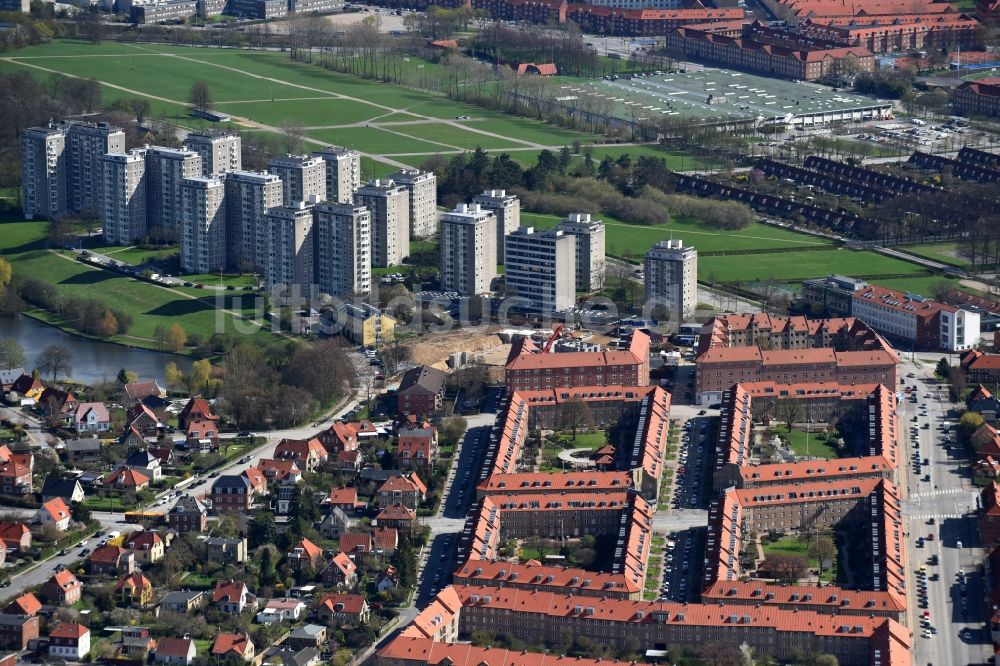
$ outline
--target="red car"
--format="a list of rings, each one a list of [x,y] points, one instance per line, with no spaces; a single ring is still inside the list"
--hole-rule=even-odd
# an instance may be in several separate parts
[[[928,533],[927,540],[932,541],[936,538],[935,537],[933,533],[929,534]]]

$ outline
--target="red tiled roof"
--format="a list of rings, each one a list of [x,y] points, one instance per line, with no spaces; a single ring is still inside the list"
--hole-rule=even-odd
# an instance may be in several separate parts
[[[218,603],[227,601],[234,602],[238,600],[246,589],[244,582],[228,581],[217,581],[213,592],[212,603]]]
[[[89,628],[77,623],[66,622],[57,626],[49,635],[50,638],[57,638],[78,639],[84,636],[90,632]]]
[[[184,658],[188,656],[193,643],[192,639],[168,637],[162,637],[157,642],[155,651],[157,657],[163,657]]]
[[[366,552],[370,552],[372,548],[372,538],[370,534],[366,532],[347,532],[341,534],[339,538],[339,546],[341,551],[348,554],[352,554]]]
[[[356,594],[326,593],[320,598],[319,607],[325,607],[331,612],[342,612],[350,614],[361,614],[364,610],[367,601],[363,595]]]
[[[234,652],[239,655],[245,655],[248,645],[253,644],[248,635],[227,633],[222,633],[217,636],[210,653],[214,655],[224,656],[230,652]]]
[[[116,565],[127,552],[123,547],[111,545],[107,545],[98,548],[93,551],[88,560],[93,563]]]
[[[10,603],[9,607],[4,611],[7,613],[33,616],[39,612],[42,608],[42,603],[33,593],[29,592],[20,596]]]

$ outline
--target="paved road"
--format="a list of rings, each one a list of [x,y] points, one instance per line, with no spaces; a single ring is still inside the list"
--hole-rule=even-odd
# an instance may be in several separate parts
[[[907,446],[906,481],[909,495],[903,505],[909,562],[911,625],[914,645],[915,663],[940,665],[981,664],[992,655],[983,608],[984,588],[980,566],[984,555],[979,547],[975,519],[976,493],[968,477],[969,462],[964,453],[945,443],[956,441],[952,425],[954,418],[946,391],[932,378],[934,366],[906,359],[901,367],[907,385],[918,385],[917,402],[904,401],[901,414]],[[939,578],[927,582],[927,609],[920,608],[917,572],[922,564],[926,567],[928,578]],[[930,624],[937,632],[925,639],[918,618],[926,609],[930,615]],[[958,572],[966,572],[964,598]],[[940,565],[928,564],[932,555],[938,556]],[[916,455],[920,456],[920,474],[916,473]],[[917,547],[917,537],[924,537],[924,547]],[[967,612],[963,612],[963,598],[967,600]],[[922,481],[928,473],[931,480]],[[967,629],[970,637],[962,636]],[[911,371],[916,377],[906,377]],[[926,540],[933,533],[934,540]]]

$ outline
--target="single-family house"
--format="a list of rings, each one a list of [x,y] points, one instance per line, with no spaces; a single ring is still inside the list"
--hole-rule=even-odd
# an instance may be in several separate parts
[[[286,555],[286,559],[293,568],[300,570],[307,565],[313,567],[317,565],[322,557],[323,553],[322,549],[308,539],[302,538]]]
[[[161,469],[167,467],[174,465],[175,461],[173,451],[171,448],[164,446],[151,446],[146,450],[159,461]]]
[[[195,420],[210,421],[217,421],[218,417],[213,412],[209,401],[199,396],[196,396],[189,399],[178,416],[178,423],[180,428],[184,430],[188,428],[189,423]]]
[[[71,606],[81,599],[82,583],[68,570],[64,569],[57,572],[44,583],[41,589],[42,596],[48,605]]]
[[[6,553],[25,553],[30,551],[32,543],[32,534],[29,528],[25,523],[17,522],[2,522],[0,525],[0,540]]]
[[[149,628],[144,626],[128,626],[121,629],[118,651],[119,655],[124,658],[144,662],[148,660],[151,652],[155,649],[156,643]]]
[[[320,599],[317,614],[321,621],[338,626],[356,626],[368,621],[370,611],[369,606],[364,596],[359,594],[343,593],[324,593]]]
[[[123,545],[134,553],[136,561],[141,564],[152,564],[158,562],[164,557],[165,551],[165,545],[163,539],[155,532],[148,530],[141,530],[130,533]]]
[[[91,553],[87,561],[88,571],[91,575],[111,575],[118,576],[133,573],[135,569],[135,557],[132,552],[119,546],[111,545],[106,545],[97,548]]]
[[[79,402],[75,395],[71,392],[52,387],[48,387],[43,390],[38,402],[43,412],[50,421],[58,422],[67,427],[71,426]]]
[[[968,396],[966,403],[969,411],[980,413],[988,421],[996,420],[1000,410],[1000,400],[981,384]]]
[[[339,453],[345,451],[354,451],[359,449],[359,440],[358,431],[354,423],[344,423],[338,420],[328,428],[317,434],[316,437],[324,447],[330,456],[334,456]]]
[[[987,483],[1000,480],[1000,461],[989,454],[978,459],[974,464],[972,468],[972,473],[973,481],[982,485],[986,485]]]
[[[309,648],[324,649],[327,639],[327,627],[321,625],[311,624],[305,624],[292,631],[288,636],[285,642],[286,645],[293,649],[298,650]]]
[[[151,604],[155,599],[153,585],[142,573],[135,572],[125,576],[118,580],[114,588],[115,597],[122,606],[145,607]]]
[[[374,552],[387,557],[392,557],[399,545],[399,532],[395,528],[387,527],[374,527],[372,539]]]
[[[256,468],[263,474],[267,481],[267,485],[275,502],[276,512],[280,515],[284,515],[290,512],[298,492],[298,485],[302,480],[302,474],[294,460],[261,459],[258,463]]]
[[[259,468],[255,467],[249,467],[242,472],[249,482],[251,487],[251,491],[256,495],[263,495],[268,493],[268,485],[267,478]]]
[[[0,493],[7,495],[21,496],[33,492],[33,478],[31,469],[28,466],[13,460],[0,464]]]
[[[346,472],[357,472],[361,469],[364,458],[363,454],[361,450],[356,450],[352,451],[343,451],[337,454],[333,460],[332,465],[334,469]]]
[[[250,662],[254,661],[255,655],[255,646],[249,635],[244,634],[224,633],[220,633],[217,637],[213,645],[211,652],[211,656],[218,660],[223,661],[227,660],[231,656],[243,661]]]
[[[207,452],[217,450],[219,446],[219,438],[218,425],[215,420],[197,418],[193,418],[188,421],[185,431],[186,439],[185,444],[187,449],[194,451]]]
[[[327,461],[329,454],[317,438],[307,440],[285,439],[281,440],[274,451],[274,458],[281,460],[294,460],[300,469],[311,473],[321,464]]]
[[[352,558],[372,552],[373,546],[371,533],[367,532],[347,532],[342,534],[339,539],[339,546],[340,550]]]
[[[256,622],[263,624],[271,624],[277,622],[293,622],[298,620],[304,615],[307,608],[306,604],[300,600],[296,599],[272,599],[256,614]]]
[[[391,565],[387,565],[376,577],[376,590],[379,592],[385,592],[393,590],[397,588],[399,584],[399,577],[397,569]]]
[[[217,514],[232,513],[245,513],[249,511],[253,503],[253,491],[251,483],[245,474],[226,474],[217,478],[211,487],[212,511]]]
[[[442,407],[444,397],[446,374],[442,371],[427,365],[422,365],[411,369],[404,373],[397,390],[398,410],[400,414],[410,414],[426,417],[437,413]]]
[[[189,638],[162,637],[157,641],[154,652],[156,663],[172,666],[189,666],[197,656],[195,642]]]
[[[161,610],[169,612],[184,614],[197,610],[203,607],[207,600],[207,593],[203,591],[172,591],[164,595],[160,602],[160,606]]]
[[[387,506],[376,515],[375,524],[382,527],[391,527],[408,534],[411,532],[417,520],[416,512],[405,505],[397,503]]]
[[[10,385],[9,392],[23,399],[31,401],[38,401],[46,388],[40,379],[29,373],[23,373]]]
[[[27,592],[10,602],[3,612],[9,614],[32,616],[37,615],[42,608],[42,604],[35,594]]]
[[[206,549],[206,556],[209,561],[213,561],[234,564],[238,564],[245,563],[248,558],[248,540],[244,537],[235,537],[231,538],[219,537],[208,537],[204,542]]]
[[[162,399],[166,398],[166,393],[164,389],[158,385],[156,380],[140,381],[129,383],[125,385],[125,392],[129,406],[131,406],[147,397],[154,397]]]
[[[117,439],[117,443],[124,447],[126,451],[131,451],[140,450],[148,446],[148,442],[141,432],[134,427],[127,427],[123,433]]]
[[[347,554],[340,552],[333,556],[323,571],[322,576],[324,583],[335,586],[339,588],[353,588],[357,582],[357,567]]]
[[[102,451],[102,446],[99,439],[92,437],[72,439],[65,442],[64,447],[64,453],[68,462],[78,463],[85,462],[92,462],[100,459]]]
[[[239,614],[255,603],[255,596],[250,593],[246,585],[241,581],[217,581],[213,593],[212,602],[218,610],[231,614]]]
[[[25,615],[5,613],[0,615],[0,648],[7,650],[15,650],[20,651],[26,649],[32,641],[38,638],[40,621],[38,615]]]
[[[207,526],[207,518],[208,510],[204,503],[196,498],[188,496],[182,496],[176,501],[167,514],[168,525],[179,533],[194,532],[204,532]]]
[[[138,470],[127,467],[121,467],[106,475],[103,480],[102,485],[107,488],[111,488],[126,491],[138,491],[148,487],[152,480],[150,476]]]
[[[100,402],[89,402],[77,404],[73,417],[73,427],[77,433],[100,432],[106,432],[110,430],[111,422],[109,410],[105,404]]]
[[[25,374],[25,370],[22,366],[17,368],[5,369],[0,369],[0,389],[5,393],[10,391],[18,378]]]
[[[426,471],[430,470],[437,458],[438,442],[438,430],[425,421],[421,427],[407,427],[398,431],[397,444],[397,459],[401,467],[405,469],[418,469]]]
[[[125,464],[127,468],[140,473],[151,479],[153,483],[159,482],[162,477],[162,471],[159,459],[144,449],[131,453],[126,459]]]
[[[345,512],[338,508],[335,508],[324,516],[317,528],[321,535],[328,538],[337,538],[350,527],[350,519]]]
[[[82,486],[77,479],[64,479],[53,476],[49,476],[43,484],[42,493],[42,501],[46,502],[56,498],[61,498],[68,506],[74,502],[82,502],[85,498],[85,494]]]
[[[33,522],[44,526],[50,524],[54,525],[59,531],[65,531],[69,527],[72,516],[71,511],[62,498],[54,498],[46,502],[36,511]]]
[[[357,512],[359,508],[363,508],[364,504],[358,501],[357,489],[354,487],[335,487],[330,490],[329,497],[323,500],[322,506],[328,511],[338,508],[342,510],[349,515],[353,515]]]
[[[384,507],[396,504],[401,504],[411,509],[416,510],[421,502],[426,498],[427,488],[415,472],[409,472],[404,474],[391,477],[384,482],[378,489],[376,493],[376,502],[378,506]]]
[[[152,436],[158,434],[163,425],[154,411],[139,401],[126,412],[126,427],[131,428],[137,431],[141,437]]]
[[[90,630],[81,624],[69,622],[65,622],[57,626],[49,635],[49,648],[48,653],[51,658],[58,659],[64,659],[68,661],[81,661],[90,653]]]

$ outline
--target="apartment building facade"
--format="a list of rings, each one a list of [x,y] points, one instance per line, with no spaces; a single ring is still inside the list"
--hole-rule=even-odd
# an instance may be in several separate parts
[[[485,190],[483,193],[473,198],[472,203],[492,212],[496,220],[497,227],[496,242],[498,264],[504,264],[505,237],[520,227],[520,199],[514,194],[508,193],[504,190]]]
[[[409,203],[409,231],[412,238],[425,238],[435,234],[438,226],[436,176],[431,172],[425,172],[415,169],[402,169],[388,177],[397,185],[404,187],[408,193]]]
[[[690,245],[685,246],[682,240],[661,240],[647,252],[644,259],[644,272],[643,276],[646,307],[662,306],[668,310],[672,319],[685,321],[693,317],[697,304],[697,251]]]
[[[206,176],[242,169],[241,140],[239,133],[214,130],[190,133],[185,139],[184,144],[185,148],[200,155],[202,162],[202,175]]]
[[[366,207],[349,203],[321,203],[313,208],[314,221],[313,226],[314,243],[316,254],[315,281],[320,292],[343,298],[355,295],[371,293],[372,239],[372,215]]]
[[[311,156],[322,158],[326,164],[326,201],[337,203],[351,203],[355,192],[361,184],[360,152],[351,149],[332,145],[318,151],[314,151]]]
[[[327,179],[326,170],[327,162],[322,158],[317,156],[297,155],[288,155],[272,158],[268,164],[268,172],[280,177],[283,185],[283,205],[287,207],[295,207],[299,202],[318,203],[326,200],[326,185]]]
[[[409,255],[410,230],[409,191],[391,180],[382,180],[376,179],[359,188],[355,195],[355,203],[365,206],[371,214],[372,267],[386,267],[398,265]]]
[[[225,179],[226,197],[226,234],[227,264],[232,270],[243,271],[256,271],[261,270],[258,260],[266,250],[258,245],[259,240],[258,235],[263,227],[268,210],[282,206],[283,188],[280,177],[269,173],[237,170],[228,172]]]
[[[261,251],[257,258],[257,265],[262,266],[266,284],[270,287],[278,285],[299,285],[303,290],[302,294],[309,294],[314,283],[313,267],[314,263],[313,207],[301,202],[294,206],[284,206],[270,209],[266,214],[264,224],[258,228],[257,245]]]
[[[125,153],[108,153],[99,159],[100,180],[98,188],[104,239],[106,243],[126,245],[142,237],[147,232],[147,206],[146,193],[145,150],[138,149]]]
[[[102,156],[111,153],[125,153],[125,135],[122,129],[104,122],[94,123],[71,121],[64,124],[67,126],[66,145],[68,153],[67,170],[67,206],[70,212],[93,216],[99,215],[100,208],[99,195],[100,169],[99,161]]]
[[[183,180],[182,186],[181,265],[184,272],[205,274],[223,270],[226,264],[226,215],[225,178],[216,176],[200,176]]]
[[[146,197],[148,206],[147,225],[148,229],[173,239],[179,238],[181,220],[181,184],[184,179],[202,175],[202,160],[199,154],[189,150],[181,150],[156,146],[146,148]]]
[[[556,228],[575,238],[575,260],[576,292],[591,292],[603,288],[606,267],[605,260],[605,226],[601,220],[592,220],[589,213],[571,213]]]
[[[980,330],[980,314],[973,310],[937,302],[913,293],[894,290],[873,285],[868,285],[852,293],[852,315],[864,321],[868,326],[893,339],[903,341],[923,349],[940,349],[953,352],[971,349],[978,343]]]
[[[561,311],[572,307],[575,302],[576,272],[576,250],[575,237],[557,229],[537,233],[533,227],[521,227],[505,237],[505,286],[508,297],[515,298],[518,305],[529,311],[548,313]]]
[[[955,89],[952,94],[952,100],[957,112],[967,116],[979,116],[1000,117],[1000,78],[989,78],[964,82]]]
[[[456,292],[464,297],[488,293],[497,276],[496,229],[497,221],[492,211],[483,208],[476,204],[458,204],[454,210],[441,216],[440,245],[441,287],[443,291]]]
[[[63,127],[51,125],[46,127],[37,127],[26,129],[22,135],[21,155],[22,171],[23,212],[27,219],[43,218],[54,219],[67,211],[67,183],[66,178],[68,157],[66,144],[67,134]]]

